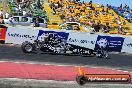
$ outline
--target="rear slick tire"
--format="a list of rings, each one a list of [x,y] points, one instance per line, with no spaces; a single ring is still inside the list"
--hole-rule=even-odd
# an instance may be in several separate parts
[[[24,53],[29,53],[33,52],[33,44],[27,41],[25,42],[23,42],[21,46],[21,48]]]

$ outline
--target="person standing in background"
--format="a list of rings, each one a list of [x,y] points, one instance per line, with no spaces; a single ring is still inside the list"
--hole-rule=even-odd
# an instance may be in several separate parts
[[[5,17],[5,19],[9,19],[9,14],[10,13],[6,12]]]
[[[3,10],[1,10],[0,12],[0,16],[3,20]]]
[[[103,30],[103,33],[108,33],[110,30],[109,22],[108,24],[107,22],[105,27],[104,25],[102,32]]]
[[[119,34],[123,34],[123,27],[122,29],[123,25],[124,24],[120,24],[118,28],[118,32]]]
[[[14,26],[14,22],[13,24],[14,19],[12,15],[10,15],[9,20],[12,26]]]

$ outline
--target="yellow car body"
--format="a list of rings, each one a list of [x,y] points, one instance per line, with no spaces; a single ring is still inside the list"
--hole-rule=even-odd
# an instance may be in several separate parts
[[[68,22],[58,25],[48,25],[49,30],[50,29],[57,30],[69,30],[77,32],[87,32],[89,31],[85,29],[80,23],[76,22]],[[68,29],[68,27],[69,27],[69,28]]]

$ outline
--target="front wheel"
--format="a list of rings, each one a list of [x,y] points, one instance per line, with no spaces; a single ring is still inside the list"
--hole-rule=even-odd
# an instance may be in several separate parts
[[[27,41],[25,42],[23,42],[21,46],[23,52],[25,53],[29,53],[33,52],[33,44]]]
[[[98,58],[103,58],[107,59],[109,54],[108,55],[108,51],[104,50],[102,51],[97,51],[96,56]]]
[[[108,55],[108,51],[104,51],[104,53],[103,58],[107,59],[109,54]]]

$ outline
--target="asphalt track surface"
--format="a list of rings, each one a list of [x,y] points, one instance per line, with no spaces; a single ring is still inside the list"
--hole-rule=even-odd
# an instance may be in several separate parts
[[[81,66],[94,67],[100,67],[114,69],[123,70],[127,71],[132,72],[132,55],[120,54],[111,54],[109,55],[110,59],[97,58],[92,56],[84,56],[68,55],[56,55],[40,53],[36,54],[32,53],[33,54],[27,54],[23,53],[20,46],[18,45],[5,45],[1,44],[0,47],[0,61],[11,61],[16,62],[14,61],[19,62],[32,62],[44,64],[67,65]]]
[[[110,54],[110,59],[100,59],[95,57],[87,56],[79,56],[73,55],[75,56],[67,55],[56,55],[40,53],[36,54],[24,54],[21,50],[20,46],[18,45],[5,45],[1,44],[0,47],[0,61],[6,61],[19,62],[36,63],[42,64],[63,65],[69,65],[80,66],[93,67],[108,68],[112,69],[123,70],[127,71],[132,72],[132,57],[131,55],[121,54]],[[126,84],[127,85],[115,84],[86,84],[86,85],[82,87],[83,86],[78,86],[76,82],[67,83],[63,82],[51,82],[43,81],[35,80],[29,81],[29,79],[27,80],[21,79],[17,80],[11,79],[12,80],[4,79],[0,79],[0,88],[36,88],[132,88],[132,85]]]

